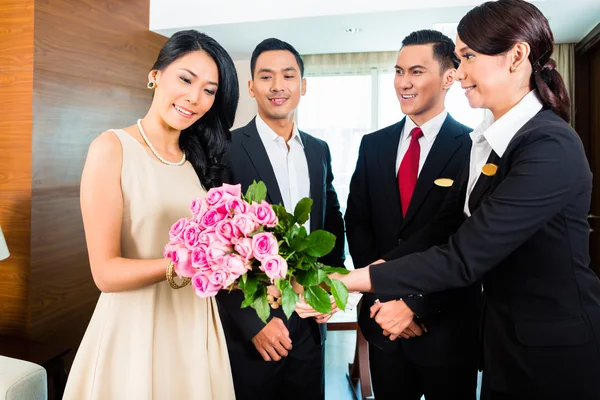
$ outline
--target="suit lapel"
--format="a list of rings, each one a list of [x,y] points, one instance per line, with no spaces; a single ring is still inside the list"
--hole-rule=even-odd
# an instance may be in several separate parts
[[[308,168],[310,184],[310,196],[313,201],[311,213],[310,225],[311,231],[321,229],[323,224],[320,220],[323,213],[323,185],[325,184],[325,180],[324,167],[325,169],[324,157],[316,144],[310,139],[306,133],[300,131],[300,136],[303,142]]]
[[[379,170],[383,184],[380,186],[382,206],[387,210],[389,210],[392,226],[401,227],[403,219],[401,207],[396,166],[396,162],[400,138],[405,122],[404,118],[389,130],[379,144],[378,154]]]
[[[263,181],[267,188],[267,201],[272,204],[283,204],[281,193],[271,164],[268,155],[256,128],[255,117],[251,122],[242,129],[245,136],[242,140],[242,145],[257,172],[259,179]]]
[[[415,189],[405,217],[403,227],[407,225],[416,214],[434,185],[434,181],[441,176],[440,175],[450,159],[462,144],[462,140],[458,140],[463,133],[459,124],[448,114],[440,130],[428,155],[424,165],[419,175]]]
[[[496,175],[489,176],[481,173],[469,197],[469,204],[468,204],[471,215],[480,206],[481,202],[485,199],[487,194],[491,188],[493,180]],[[500,158],[493,149],[489,157],[488,156],[487,164],[494,164],[498,167],[500,160]]]

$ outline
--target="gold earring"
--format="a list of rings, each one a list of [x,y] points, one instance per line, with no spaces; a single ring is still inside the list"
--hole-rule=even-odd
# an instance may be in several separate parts
[[[147,88],[151,90],[156,88],[156,86],[157,86],[155,82],[152,81],[148,82],[147,87]]]
[[[511,66],[510,69],[511,73],[516,71],[516,67],[515,66]]]

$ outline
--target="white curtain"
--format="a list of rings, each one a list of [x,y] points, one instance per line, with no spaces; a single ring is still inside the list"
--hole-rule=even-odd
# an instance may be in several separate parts
[[[552,57],[556,62],[557,66],[556,69],[562,76],[571,101],[571,126],[574,126],[575,94],[575,69],[574,52],[575,44],[571,43],[565,44],[555,44],[554,52],[553,52]]]
[[[388,52],[341,53],[335,54],[324,54],[302,55],[305,68],[305,76],[334,76],[370,74],[372,69],[376,69],[380,72],[390,72],[394,70],[397,56],[397,51],[392,51]]]

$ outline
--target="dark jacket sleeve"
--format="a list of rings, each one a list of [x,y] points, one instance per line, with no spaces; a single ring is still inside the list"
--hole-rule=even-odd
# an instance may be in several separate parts
[[[325,177],[326,181],[325,197],[324,201],[325,205],[324,230],[328,231],[336,236],[336,241],[334,249],[327,255],[320,260],[323,264],[336,267],[344,267],[345,255],[345,234],[344,223],[337,195],[333,185],[333,177],[329,147],[324,143],[326,154],[326,173]]]
[[[225,317],[229,323],[234,323],[243,335],[245,339],[249,341],[264,328],[266,324],[262,322],[253,308],[249,307],[245,308],[240,308],[244,298],[242,291],[238,290],[233,290],[230,292],[222,290],[217,294],[216,298],[220,305],[227,315]]]
[[[467,286],[479,280],[522,245],[566,206],[569,200],[589,178],[589,166],[586,171],[578,160],[585,158],[581,143],[572,132],[562,128],[554,129],[551,124],[529,133],[527,138],[520,141],[519,148],[514,150],[508,174],[494,191],[451,237],[447,246],[432,248],[424,252],[410,255],[371,267],[370,276],[375,291],[401,296],[430,293]]]
[[[365,145],[365,136],[361,141],[356,167],[351,179],[350,188],[345,216],[347,238],[350,252],[355,268],[360,268],[370,264],[378,259],[378,252],[375,245],[373,227],[370,216],[370,207],[368,195],[369,191],[368,180],[366,174]]]

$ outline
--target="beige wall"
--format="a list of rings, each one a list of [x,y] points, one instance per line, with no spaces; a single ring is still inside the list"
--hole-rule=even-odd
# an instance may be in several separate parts
[[[250,60],[235,60],[234,63],[237,70],[240,88],[240,96],[239,103],[233,128],[238,128],[247,124],[257,113],[257,107],[255,99],[251,98],[248,93],[248,82],[251,78],[250,67]]]

